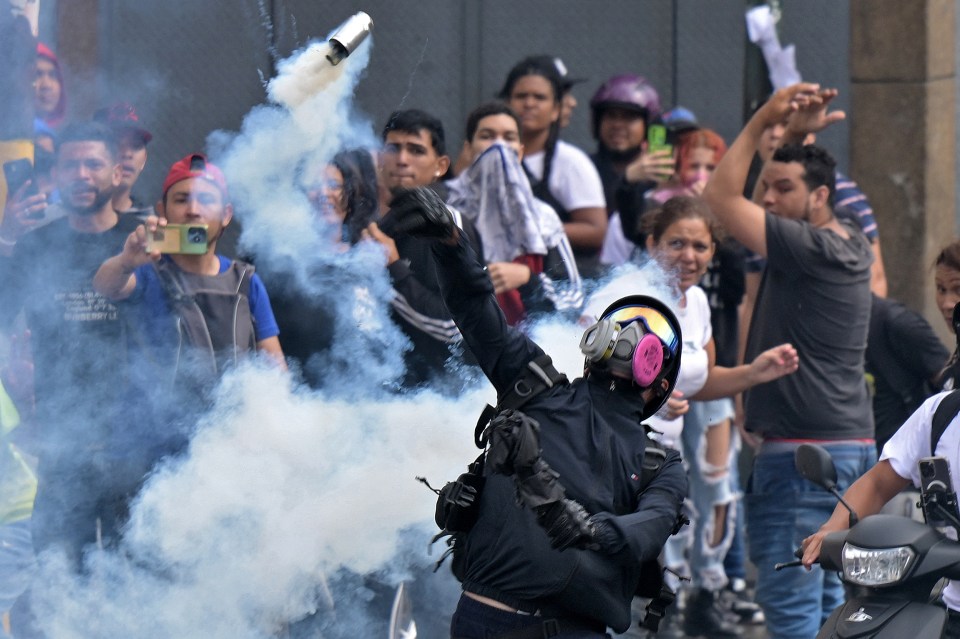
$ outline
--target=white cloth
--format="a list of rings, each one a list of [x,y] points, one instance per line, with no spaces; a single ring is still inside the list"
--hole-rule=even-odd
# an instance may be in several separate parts
[[[626,238],[623,232],[621,218],[619,212],[614,212],[609,219],[607,230],[601,250],[600,260],[603,265],[618,266],[627,262],[637,248],[636,244]]]
[[[601,178],[589,156],[576,147],[561,140],[557,142],[548,184],[549,191],[566,211],[597,207],[606,209],[606,205]],[[541,151],[525,156],[523,163],[537,180],[542,180],[545,153]]]
[[[920,459],[931,455],[930,441],[933,416],[940,402],[948,393],[944,392],[927,399],[907,420],[888,441],[884,446],[879,461],[888,460],[893,470],[900,476],[911,480],[916,487],[920,486],[918,463]],[[957,480],[960,476],[960,416],[953,419],[942,435],[934,453],[946,457],[951,468],[951,482],[954,491],[960,493],[960,485]],[[943,600],[949,609],[960,612],[960,583],[951,580],[943,591]]]
[[[708,301],[705,292],[698,286],[692,286],[685,292],[686,304],[674,310],[681,328],[683,340],[680,370],[675,389],[682,392],[686,400],[701,390],[706,382],[709,370],[708,356],[706,347],[712,337],[711,315]],[[662,433],[661,440],[664,444],[679,449],[681,433],[684,421],[681,416],[670,421],[655,415],[646,421],[653,428]]]
[[[483,242],[484,259],[487,263],[509,262],[522,255],[544,255],[548,252],[540,222],[545,212],[534,195],[515,151],[497,142],[483,152],[461,175],[447,183],[449,191],[447,203],[457,208],[474,223]]]

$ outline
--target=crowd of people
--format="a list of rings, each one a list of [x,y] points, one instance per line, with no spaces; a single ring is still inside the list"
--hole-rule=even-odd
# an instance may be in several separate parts
[[[793,471],[793,453],[800,442],[821,442],[837,461],[841,490],[866,475],[891,494],[910,480],[900,425],[936,390],[954,387],[958,365],[922,317],[888,298],[877,229],[868,200],[813,137],[844,117],[829,108],[836,92],[806,83],[779,90],[760,106],[731,145],[707,125],[710,116],[663,106],[656,88],[640,75],[619,72],[600,84],[589,103],[595,148],[591,154],[565,141],[574,84],[558,57],[526,57],[509,71],[497,99],[479,105],[466,117],[464,147],[451,159],[442,122],[422,109],[397,110],[382,124],[380,148],[343,148],[322,165],[303,164],[298,177],[324,252],[334,255],[378,245],[390,285],[390,319],[409,338],[403,373],[384,390],[403,394],[427,387],[452,393],[477,379],[463,372],[478,366],[496,387],[503,407],[527,369],[550,370],[542,350],[525,335],[535,319],[552,317],[584,325],[585,376],[571,383],[560,375],[522,404],[524,419],[505,417],[495,435],[499,475],[481,495],[479,521],[462,538],[454,568],[465,590],[451,627],[452,637],[604,637],[608,627],[622,633],[643,614],[630,607],[642,564],[661,556],[668,586],[681,593],[656,636],[738,637],[744,624],[764,624],[773,638],[810,638],[843,595],[835,575],[814,570],[773,572],[812,533],[842,526],[832,498]],[[82,573],[84,547],[110,545],[121,533],[130,502],[156,463],[182,452],[222,373],[255,353],[317,390],[337,364],[335,290],[317,296],[239,248],[229,178],[201,152],[189,149],[168,170],[156,205],[139,198],[138,184],[153,136],[130,103],[109,104],[87,117],[69,117],[65,80],[54,51],[40,43],[36,56],[34,174],[8,193],[0,226],[0,325],[8,346],[0,380],[0,604],[13,637],[43,637],[30,600],[29,577],[34,554],[59,549]],[[606,279],[629,265],[657,264],[670,299],[641,287],[592,316]],[[960,296],[960,243],[953,243],[936,260],[936,291],[949,328]],[[743,441],[754,458],[750,478],[738,476]],[[651,450],[663,453],[652,479],[640,472]],[[123,406],[131,399],[143,407],[133,428]],[[518,510],[516,494],[529,497],[528,512]],[[748,562],[755,566],[755,588],[748,588]],[[818,545],[807,539],[808,566]]]

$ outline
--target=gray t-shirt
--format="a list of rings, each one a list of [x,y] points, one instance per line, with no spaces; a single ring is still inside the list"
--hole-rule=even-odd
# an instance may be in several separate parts
[[[845,239],[831,230],[816,228],[805,222],[781,218],[768,212],[766,218],[767,263],[756,302],[747,348],[747,362],[766,349],[785,342],[793,343],[799,353],[800,365],[797,372],[770,383],[759,385],[750,391],[746,401],[747,429],[769,437],[832,440],[874,437],[872,412],[864,376],[864,357],[870,313],[870,272],[873,256],[869,243],[859,230],[842,221],[851,238]]]

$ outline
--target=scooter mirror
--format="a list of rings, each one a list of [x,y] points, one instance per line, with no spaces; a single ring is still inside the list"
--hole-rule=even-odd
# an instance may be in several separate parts
[[[802,444],[795,450],[795,466],[800,475],[806,479],[831,492],[836,489],[837,481],[837,472],[830,455],[823,447],[813,444]]]

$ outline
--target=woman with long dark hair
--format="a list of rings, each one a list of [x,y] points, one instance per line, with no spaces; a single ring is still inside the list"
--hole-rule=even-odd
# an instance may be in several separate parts
[[[564,229],[575,252],[580,273],[589,277],[599,275],[599,256],[607,226],[606,206],[600,177],[588,156],[578,148],[559,139],[561,102],[563,93],[562,78],[554,65],[544,55],[525,59],[512,68],[500,93],[520,118],[525,157],[523,163],[536,196],[554,207],[564,224]]]

